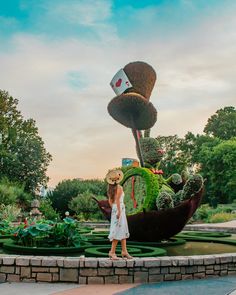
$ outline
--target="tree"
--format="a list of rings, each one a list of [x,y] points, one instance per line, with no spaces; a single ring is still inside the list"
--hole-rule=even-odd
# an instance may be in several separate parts
[[[204,132],[208,135],[209,135],[220,138],[220,139],[227,140],[233,137],[236,137],[236,109],[232,106],[228,106],[230,107],[225,107],[222,109],[217,110],[216,114],[213,115],[209,118],[207,123],[204,129]]]
[[[187,153],[181,150],[184,140],[180,138],[176,135],[173,136],[159,136],[156,138],[161,147],[164,151],[165,152],[160,164],[159,168],[161,168],[164,172],[164,176],[169,176],[174,173],[178,172],[179,174],[183,169],[184,171],[188,165],[189,167],[190,157],[189,153]]]
[[[203,177],[207,179],[206,186],[206,201],[213,203],[216,199],[218,203],[228,203],[233,201],[236,197],[236,138],[232,138],[231,140],[222,141],[218,141],[218,144],[211,145],[208,143],[203,144],[200,151],[199,156],[199,161],[201,165],[201,173]]]
[[[49,198],[51,199],[53,208],[57,210],[63,216],[65,212],[69,210],[69,209],[68,205],[70,201],[78,195],[83,193],[87,191],[96,196],[99,195],[106,195],[106,190],[107,186],[105,182],[100,180],[94,179],[90,180],[75,179],[71,180],[65,180],[61,182],[58,184],[53,192],[49,194]]]
[[[77,215],[81,216],[83,219],[88,220],[92,215],[98,211],[98,207],[96,202],[91,198],[95,196],[88,191],[86,191],[73,198],[69,203],[69,208],[74,211],[75,211]]]
[[[38,133],[38,129],[36,126],[36,122],[32,119],[25,120],[17,108],[18,100],[12,97],[6,92],[0,90],[0,178],[6,176],[9,180],[23,183],[26,191],[34,193],[40,184],[46,186],[48,179],[46,175],[46,171],[51,159],[51,155],[45,150],[44,143]]]

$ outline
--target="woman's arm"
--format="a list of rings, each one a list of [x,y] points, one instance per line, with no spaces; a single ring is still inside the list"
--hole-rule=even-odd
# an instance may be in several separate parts
[[[122,188],[119,186],[118,185],[116,197],[117,211],[117,219],[121,218],[120,217],[121,212],[120,199],[122,192]]]

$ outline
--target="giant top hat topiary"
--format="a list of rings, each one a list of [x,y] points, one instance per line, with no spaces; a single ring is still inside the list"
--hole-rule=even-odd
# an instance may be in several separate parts
[[[157,119],[157,112],[155,108],[151,102],[149,102],[150,96],[156,80],[156,74],[153,68],[148,64],[144,62],[137,61],[128,64],[122,69],[124,73],[128,78],[128,82],[126,82],[129,87],[122,93],[113,98],[108,105],[108,111],[111,116],[117,121],[127,127],[132,129],[139,130],[145,130],[151,128],[155,123]],[[120,86],[122,80],[120,77],[115,84],[116,86]]]

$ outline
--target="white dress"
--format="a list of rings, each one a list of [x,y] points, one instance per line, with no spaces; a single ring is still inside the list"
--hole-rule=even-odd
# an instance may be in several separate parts
[[[126,215],[124,201],[124,192],[123,192],[120,198],[120,207],[121,211],[119,221],[116,216],[117,212],[117,205],[115,202],[112,206],[111,219],[110,228],[110,232],[108,238],[111,242],[114,238],[116,240],[120,240],[128,238],[130,234],[129,233]]]

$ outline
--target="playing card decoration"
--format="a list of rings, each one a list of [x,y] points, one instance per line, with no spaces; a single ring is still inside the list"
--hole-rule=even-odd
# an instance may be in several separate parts
[[[157,119],[157,111],[149,99],[156,80],[156,74],[153,68],[147,63],[138,61],[127,64],[123,69],[119,70],[110,83],[117,96],[112,99],[108,105],[108,112],[114,119],[125,126],[134,130],[145,130],[151,128],[155,123]]]
[[[115,75],[110,83],[110,84],[112,88],[116,94],[117,95],[119,95],[123,93],[128,89],[132,87],[132,85],[123,69],[120,69]]]

